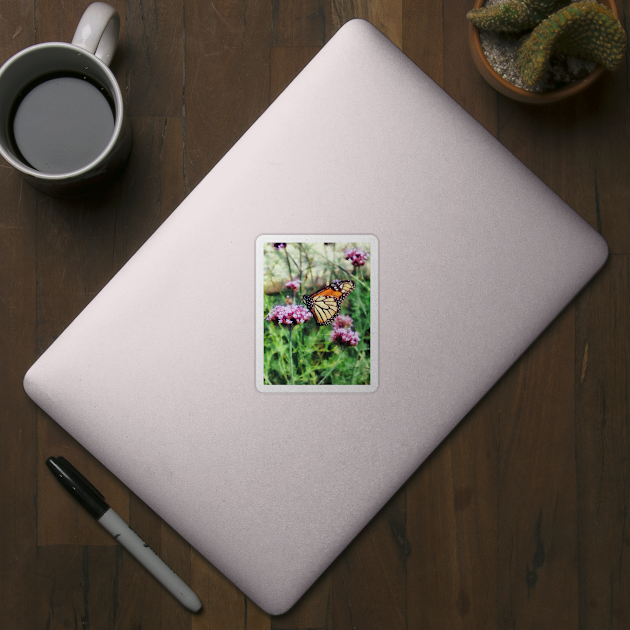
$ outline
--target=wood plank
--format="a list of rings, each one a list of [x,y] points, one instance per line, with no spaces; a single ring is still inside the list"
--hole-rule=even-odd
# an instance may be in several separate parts
[[[579,604],[580,629],[630,628],[630,570],[627,559],[630,548],[630,530],[627,526],[627,516],[630,499],[630,436],[628,432],[630,377],[628,362],[630,355],[630,260],[627,256],[613,255],[598,276],[580,296],[576,306],[576,439],[577,445]]]
[[[580,214],[597,227],[596,217],[593,211],[596,207],[595,185],[595,166],[590,140],[592,132],[586,122],[592,117],[599,118],[591,101],[586,96],[540,109],[501,97],[499,101],[498,117],[499,123],[499,140],[530,169]],[[599,120],[596,124],[603,124],[604,120]],[[526,132],[527,142],[523,139]]]
[[[27,397],[22,386],[23,375],[37,358],[35,341],[36,327],[36,193],[4,160],[0,160],[0,298],[0,338],[1,342],[0,379],[0,444],[4,445],[0,494],[0,536],[3,542],[0,551],[0,561],[4,571],[0,581],[3,595],[0,599],[0,618],[11,620],[11,627],[20,630],[34,627],[33,607],[25,604],[32,599],[32,585],[35,578],[37,521],[36,501],[37,489],[37,468],[36,407]]]
[[[442,0],[403,0],[403,10],[402,50],[411,59],[440,86],[444,88],[444,75],[443,38],[444,32]]]
[[[33,585],[36,580],[36,538],[37,534],[36,503],[37,483],[36,408],[25,395],[22,386],[23,375],[36,358],[35,336],[36,332],[36,192],[22,180],[16,171],[0,158],[0,295],[0,419],[0,444],[4,445],[2,471],[0,479],[0,536],[2,543],[0,550],[0,564],[3,568],[0,578],[0,619],[16,630],[28,630],[36,626]],[[34,44],[36,39],[33,1],[19,0],[11,3],[3,3],[0,13],[0,64],[24,47]]]
[[[242,592],[237,588],[199,553],[193,549],[191,564],[191,587],[197,594],[203,603],[203,609],[192,618],[192,630],[246,630],[246,610],[254,604],[246,600]]]
[[[38,43],[49,42],[71,42],[80,19],[89,3],[78,2],[58,3],[53,0],[39,0],[35,4],[37,11],[36,18]],[[120,0],[112,0],[109,4],[117,10],[121,17],[121,35],[119,39],[124,41],[125,25],[125,3]]]
[[[468,40],[468,23],[465,16],[473,3],[469,0],[443,0],[443,55],[444,89],[491,133],[497,137],[497,104],[498,94],[481,76],[474,65],[469,51]]]
[[[185,55],[185,123],[186,191],[192,190],[269,105],[269,49],[271,42],[271,13],[268,2],[256,0],[245,3],[235,3],[230,0],[221,0],[211,3],[194,3],[186,6],[185,21],[186,36]]]
[[[184,154],[183,121],[182,117],[165,118],[158,157],[160,166],[159,176],[159,215],[156,220],[160,225],[178,207],[185,197],[184,180]]]
[[[478,628],[493,627],[488,621],[496,619],[496,582],[498,430],[500,388],[495,386],[446,439],[413,476],[407,484],[407,531],[411,552],[407,566],[408,630],[419,630],[425,628]]]
[[[79,546],[78,545],[41,547],[38,551],[38,568],[36,584],[31,585],[36,588],[37,598],[34,607],[38,621],[33,627],[51,630],[68,630],[68,628],[88,628],[98,630],[109,630],[114,627],[114,612],[116,608],[116,548],[112,547]]]
[[[607,241],[611,252],[619,254],[630,254],[630,215],[627,211],[630,206],[630,179],[627,174],[630,163],[627,149],[630,143],[630,64],[625,63],[617,72],[606,74],[589,93],[592,103],[588,116],[581,125],[588,133],[583,146],[587,148],[593,167],[591,178],[595,199],[590,205],[590,214],[586,217],[602,234]],[[584,136],[584,129],[574,129]],[[572,162],[567,166],[574,166]]]
[[[37,202],[38,226],[38,245],[37,345],[38,353],[42,353],[103,287],[112,275],[112,246],[114,239],[116,209],[122,182],[118,180],[105,192],[97,196],[92,195],[72,200],[61,200],[40,195]]]
[[[550,326],[501,381],[499,437],[497,594],[498,598],[497,625],[516,629],[536,627],[540,630],[578,627],[577,544],[576,520],[577,516],[575,444],[575,387],[574,383],[575,343],[574,305],[570,305]]]
[[[406,629],[407,605],[406,567],[410,549],[406,533],[406,488],[402,487],[386,505],[342,553],[332,566],[332,626],[336,630],[351,630],[355,628],[401,630]]]
[[[331,15],[331,0],[272,0],[272,36],[271,45],[284,47],[307,46],[305,47],[322,46],[330,37]]]
[[[181,116],[183,108],[183,49],[184,41],[183,18],[183,0],[137,0],[128,4],[126,12],[126,38],[130,43],[125,52],[126,57],[127,103],[129,116]]]
[[[4,2],[2,6],[2,20],[0,20],[0,64],[2,64],[13,55],[26,47],[37,43],[36,36],[34,3],[30,0],[17,0],[13,2]]]
[[[351,19],[360,18],[368,20],[402,50],[403,20],[403,0],[332,0],[332,35],[336,32],[341,26]]]

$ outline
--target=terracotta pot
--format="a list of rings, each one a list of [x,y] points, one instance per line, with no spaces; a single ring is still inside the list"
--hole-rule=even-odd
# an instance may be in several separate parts
[[[502,94],[517,101],[542,104],[559,101],[579,93],[597,81],[606,70],[601,66],[597,66],[585,79],[542,93],[531,92],[518,87],[507,81],[494,70],[486,58],[481,45],[478,28],[469,22],[468,27],[468,36],[470,49],[474,63],[485,80],[495,89]],[[602,5],[609,7],[618,19],[618,12],[614,0],[600,0]],[[481,8],[484,4],[484,0],[476,0],[474,8]]]

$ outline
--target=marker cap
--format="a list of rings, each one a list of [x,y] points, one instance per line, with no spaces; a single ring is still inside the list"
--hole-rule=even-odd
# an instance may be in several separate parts
[[[109,505],[105,502],[104,497],[79,471],[62,456],[51,457],[46,460],[46,464],[60,482],[73,496],[94,518],[98,519],[109,509]]]

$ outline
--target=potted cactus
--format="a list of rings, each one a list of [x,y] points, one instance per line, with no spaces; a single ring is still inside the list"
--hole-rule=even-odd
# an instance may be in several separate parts
[[[498,91],[517,100],[542,103],[556,101],[576,93],[594,82],[606,70],[615,70],[624,58],[627,41],[626,35],[618,19],[614,0],[604,0],[606,5],[590,0],[581,0],[569,4],[563,0],[478,0],[474,9],[467,14],[469,22],[469,38],[473,60],[484,78]],[[497,61],[492,48],[509,52]]]

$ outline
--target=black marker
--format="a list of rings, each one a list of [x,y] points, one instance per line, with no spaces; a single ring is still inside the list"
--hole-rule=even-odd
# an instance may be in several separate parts
[[[125,522],[106,502],[103,495],[74,467],[63,457],[49,457],[46,464],[60,482],[85,509],[122,545],[186,608],[194,612],[201,610],[202,604],[197,596],[129,527]]]

